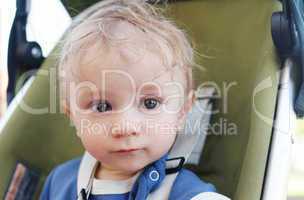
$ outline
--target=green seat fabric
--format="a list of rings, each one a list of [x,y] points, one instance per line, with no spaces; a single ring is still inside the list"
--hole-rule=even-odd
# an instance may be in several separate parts
[[[279,65],[271,39],[270,24],[271,13],[279,8],[279,4],[274,1],[254,0],[236,0],[232,1],[224,0],[190,0],[170,3],[168,7],[168,16],[173,19],[193,37],[197,51],[202,56],[196,56],[201,66],[194,69],[194,75],[197,85],[214,83],[220,88],[221,96],[216,102],[216,109],[220,112],[213,114],[210,126],[210,134],[207,139],[199,166],[187,165],[206,180],[214,183],[220,192],[235,200],[259,200],[262,191],[264,175],[271,136],[272,124],[264,120],[257,113],[261,114],[267,118],[273,119],[275,108],[278,86],[277,74]],[[55,71],[58,53],[54,51],[46,60],[38,74],[23,98],[22,102],[12,114],[0,134],[0,199],[3,199],[17,162],[21,162],[41,174],[38,187],[35,194],[35,199],[39,195],[44,179],[52,168],[56,165],[72,158],[82,155],[83,151],[81,144],[67,118],[60,113],[58,95],[58,90],[54,87],[57,82],[48,76]],[[272,85],[255,94],[256,89],[269,77],[272,81]],[[24,104],[37,109],[45,108],[42,114],[32,114],[26,110]],[[229,135],[228,130],[230,126],[238,128],[236,134]],[[67,1],[67,7],[72,8],[73,1]],[[227,99],[223,98],[225,94],[226,87]],[[79,12],[84,8],[78,7]]]

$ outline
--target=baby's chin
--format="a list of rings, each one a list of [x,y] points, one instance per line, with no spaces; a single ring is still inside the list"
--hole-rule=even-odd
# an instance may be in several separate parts
[[[131,173],[134,174],[141,170],[146,166],[150,164],[153,161],[144,160],[140,160],[126,159],[122,159],[124,160],[113,161],[115,162],[111,163],[113,167],[114,168],[118,170],[123,171],[127,173]]]
[[[121,171],[127,173],[125,174],[130,174],[134,175],[140,171],[146,166],[142,165],[120,165],[122,166],[117,166],[116,168]]]

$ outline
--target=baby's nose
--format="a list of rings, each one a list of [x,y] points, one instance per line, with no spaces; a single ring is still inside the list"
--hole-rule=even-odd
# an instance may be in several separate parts
[[[140,134],[141,129],[141,125],[142,117],[139,112],[135,109],[133,108],[131,108],[127,110],[119,115],[119,119],[113,124],[111,132],[113,137],[116,138],[124,137],[129,136],[136,136]]]
[[[138,136],[140,133],[140,127],[139,123],[135,123],[133,120],[133,122],[129,120],[123,120],[122,122],[114,124],[112,127],[111,133],[112,137],[117,138],[132,136]]]

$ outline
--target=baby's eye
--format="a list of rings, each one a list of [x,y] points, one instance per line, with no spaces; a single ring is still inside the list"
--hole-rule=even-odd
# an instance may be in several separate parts
[[[107,101],[99,101],[95,103],[94,103],[92,108],[93,108],[94,111],[99,112],[104,112],[111,111],[112,109],[112,108],[111,104]]]
[[[155,98],[148,98],[144,99],[144,102],[143,102],[146,109],[153,109],[159,106],[160,102],[161,104],[160,100],[159,100]]]

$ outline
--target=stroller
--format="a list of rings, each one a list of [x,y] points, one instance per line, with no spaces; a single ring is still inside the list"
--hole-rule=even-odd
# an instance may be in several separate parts
[[[304,22],[300,12],[304,7],[301,0],[266,1],[262,0],[244,0],[226,1],[194,0],[180,1],[169,1],[167,15],[188,31],[195,42],[197,50],[201,55],[196,58],[203,67],[194,69],[194,75],[197,87],[203,84],[211,86],[218,92],[209,94],[204,103],[212,106],[213,113],[207,116],[208,130],[195,146],[186,167],[192,170],[206,181],[214,183],[219,192],[235,200],[258,200],[285,199],[293,127],[297,117],[302,117],[304,113],[304,87],[300,87],[302,83],[303,52]],[[23,177],[19,183],[22,187],[15,189],[16,199],[37,199],[46,176],[54,166],[65,161],[82,155],[84,151],[74,129],[60,111],[57,88],[51,87],[57,84],[51,77],[57,61],[58,48],[55,47],[46,58],[40,57],[33,68],[39,69],[16,94],[16,82],[22,73],[17,73],[10,91],[14,98],[4,119],[0,125],[0,198],[5,199],[12,188],[12,182],[22,175],[17,173],[21,169]],[[75,10],[82,11],[96,1],[71,0],[62,2],[71,16],[76,15]],[[19,67],[25,64],[13,63]]]

